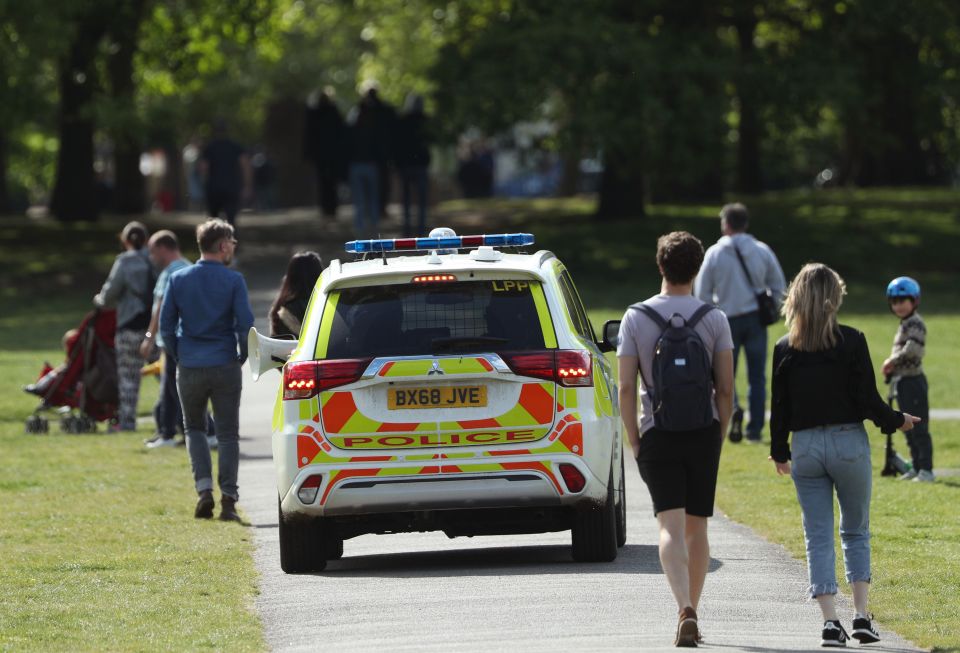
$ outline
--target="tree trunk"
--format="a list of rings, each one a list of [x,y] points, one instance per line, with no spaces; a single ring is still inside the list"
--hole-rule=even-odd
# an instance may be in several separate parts
[[[110,56],[107,68],[110,80],[112,96],[117,112],[117,118],[111,126],[111,136],[114,142],[115,187],[113,209],[122,214],[138,214],[143,212],[146,206],[145,195],[145,181],[140,171],[140,157],[143,149],[142,132],[134,102],[135,86],[133,78],[133,65],[145,1],[140,1],[123,3],[116,17],[112,34],[117,46],[116,52]]]
[[[7,213],[11,208],[8,181],[8,167],[7,169],[8,154],[7,139],[5,134],[0,131],[0,214]]]
[[[739,125],[737,151],[737,191],[744,193],[759,193],[762,189],[760,152],[761,130],[759,120],[757,84],[756,77],[756,51],[754,43],[757,20],[752,13],[752,6],[751,12],[738,18],[735,23],[739,46],[739,69],[737,75],[736,86],[739,103]]]
[[[642,166],[639,161],[620,153],[608,152],[604,157],[604,169],[601,177],[596,217],[602,220],[645,216]]]
[[[99,215],[94,168],[94,125],[91,106],[94,95],[96,69],[94,61],[98,42],[103,33],[102,26],[89,19],[79,23],[75,39],[59,63],[58,83],[60,94],[60,103],[58,120],[59,146],[55,183],[50,206],[51,211],[59,220],[69,222],[74,221],[95,220]]]
[[[274,98],[267,106],[263,129],[263,139],[264,153],[276,167],[276,208],[310,205],[315,202],[314,177],[312,167],[303,160],[302,149],[302,137],[305,115],[303,102],[295,97]]]

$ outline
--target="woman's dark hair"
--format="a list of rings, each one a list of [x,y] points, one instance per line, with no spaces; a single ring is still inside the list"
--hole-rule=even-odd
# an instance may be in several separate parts
[[[120,235],[120,238],[123,243],[129,243],[135,250],[139,250],[147,243],[148,237],[148,232],[145,226],[141,223],[137,221],[132,221],[125,226]]]
[[[666,234],[658,238],[656,260],[665,279],[670,283],[676,285],[681,285],[689,283],[695,278],[703,261],[704,253],[701,241],[691,234],[685,231],[679,231]]]
[[[310,296],[323,268],[322,260],[318,253],[312,251],[296,253],[290,260],[278,294],[273,303],[269,312],[269,318],[273,332],[277,333],[284,330],[278,315],[280,309],[287,304],[295,300],[301,300],[306,301]],[[303,316],[298,316],[301,320]]]

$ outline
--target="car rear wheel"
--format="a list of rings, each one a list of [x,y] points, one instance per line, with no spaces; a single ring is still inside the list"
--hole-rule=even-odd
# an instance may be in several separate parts
[[[617,490],[616,529],[616,542],[618,548],[624,546],[627,539],[626,516],[625,482],[624,463],[623,451],[621,447],[621,472]]]
[[[611,468],[606,499],[602,505],[577,510],[574,516],[572,529],[572,552],[574,560],[580,562],[609,562],[615,560],[618,552],[617,541],[617,520],[613,473]]]
[[[339,553],[335,558],[342,554],[342,539],[325,537],[324,523],[322,518],[292,520],[286,517],[280,507],[278,498],[278,513],[280,560],[281,568],[285,573],[292,574],[322,571],[326,566],[327,560],[337,549],[332,545],[339,539]]]

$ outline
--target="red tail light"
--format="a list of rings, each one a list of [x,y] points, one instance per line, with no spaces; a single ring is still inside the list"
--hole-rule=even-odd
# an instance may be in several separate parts
[[[297,494],[299,500],[304,504],[312,504],[315,500],[322,482],[322,475],[310,475],[301,485]]]
[[[589,387],[593,385],[592,374],[592,358],[589,352],[578,350],[547,350],[531,352],[503,353],[501,356],[515,374],[549,380],[570,387]]]
[[[372,359],[353,359],[309,361],[287,363],[283,369],[283,400],[305,399],[316,395],[321,391],[355,382],[362,376]]]
[[[566,486],[571,493],[579,493],[585,486],[586,482],[585,478],[575,465],[567,463],[563,463],[559,465],[559,470]]]

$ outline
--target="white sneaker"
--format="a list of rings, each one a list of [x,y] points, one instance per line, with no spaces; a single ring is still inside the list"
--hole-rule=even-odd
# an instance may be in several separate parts
[[[146,444],[146,448],[150,449],[154,449],[164,447],[174,447],[178,445],[174,437],[168,438],[160,437]]]
[[[936,480],[935,476],[932,471],[926,470],[920,470],[914,479],[914,482],[924,482],[931,483]]]
[[[218,445],[218,442],[216,436],[207,436],[207,438],[208,446],[212,449],[217,449]]]
[[[899,480],[903,481],[907,481],[915,479],[918,475],[916,470],[911,468],[911,469],[900,476]]]

